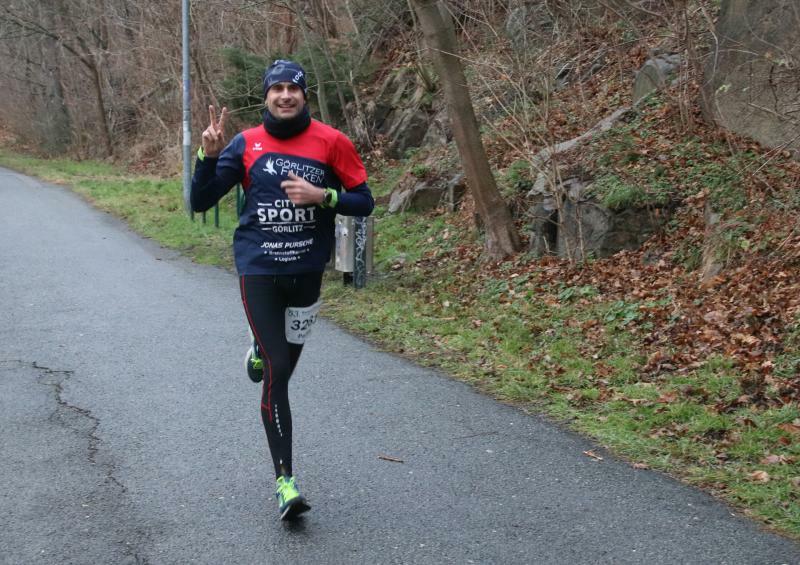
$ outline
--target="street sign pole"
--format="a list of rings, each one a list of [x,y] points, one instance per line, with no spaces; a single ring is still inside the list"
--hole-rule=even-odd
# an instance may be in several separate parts
[[[189,29],[189,0],[182,0],[182,64],[183,70],[182,75],[183,97],[183,193],[185,209],[194,221],[194,215],[191,210],[190,199],[191,177],[191,111],[190,84]]]

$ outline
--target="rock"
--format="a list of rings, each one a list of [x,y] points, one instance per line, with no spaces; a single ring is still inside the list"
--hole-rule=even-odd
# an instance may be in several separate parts
[[[445,107],[436,112],[433,117],[429,118],[429,126],[421,142],[421,146],[432,147],[436,147],[446,145],[452,138],[452,131]]]
[[[392,158],[402,158],[409,148],[418,147],[425,142],[428,131],[432,124],[430,104],[425,86],[417,74],[409,68],[402,68],[398,72],[390,74],[380,86],[374,98],[365,108],[366,122],[374,132],[386,138],[386,154]],[[436,132],[429,137],[431,142],[437,142]]]
[[[704,208],[705,231],[704,238],[705,239],[702,254],[701,275],[701,282],[707,282],[720,273],[724,267],[724,263],[720,260],[717,245],[714,244],[714,235],[721,218],[721,214],[714,210],[709,200],[707,198]]]
[[[445,192],[444,188],[432,186],[425,181],[419,181],[410,188],[402,188],[392,192],[387,210],[390,213],[395,213],[407,211],[422,211],[435,208],[439,205]]]
[[[413,211],[423,211],[436,208],[440,204],[445,191],[443,187],[436,187],[424,182],[415,186],[407,209]]]
[[[609,210],[593,199],[575,203],[569,200],[565,202],[563,229],[559,233],[557,252],[559,256],[582,260],[590,256],[597,258],[607,257],[623,250],[636,250],[654,234],[664,221],[664,215],[657,215],[658,209],[654,210],[647,208],[628,208],[620,210]]]
[[[529,249],[532,254],[537,257],[548,255],[555,255],[557,251],[558,229],[558,215],[553,199],[545,199],[535,204],[530,210],[528,215],[532,219],[529,225],[530,231],[530,238]]]
[[[384,126],[388,117],[392,110],[392,109],[388,104],[382,103],[377,103],[373,100],[370,100],[365,107],[365,112],[369,120],[373,130],[378,133],[385,134]]]
[[[800,72],[796,66],[800,56],[800,19],[798,15],[797,0],[773,0],[766,2],[755,0],[722,0],[716,31],[720,46],[710,54],[705,72],[704,91],[704,110],[721,126],[754,139],[767,146],[800,150],[800,140],[797,136],[796,112],[800,104]]]
[[[413,188],[407,188],[393,191],[390,196],[389,203],[387,210],[388,213],[397,213],[405,211],[409,204],[413,192]]]
[[[634,83],[632,99],[634,105],[653,92],[664,89],[671,81],[671,79],[681,62],[681,55],[673,54],[664,54],[649,59],[636,74],[636,78]]]
[[[467,191],[467,186],[464,173],[458,173],[447,182],[443,197],[449,211],[454,211],[459,205]]]
[[[531,218],[529,251],[537,257],[550,254],[581,261],[590,256],[597,258],[607,257],[619,251],[638,249],[668,218],[664,210],[647,208],[629,208],[618,210],[611,210],[605,207],[596,199],[585,194],[591,183],[579,177],[567,178],[559,188],[565,196],[559,210],[558,202],[548,187],[549,181],[540,175],[534,188],[528,194],[534,199],[527,215]]]
[[[409,148],[420,146],[429,128],[429,117],[426,111],[417,108],[411,107],[400,112],[398,116],[394,119],[391,129],[386,134],[389,140],[388,151],[388,156],[401,159]]]
[[[397,213],[407,211],[423,211],[436,208],[444,204],[452,211],[460,203],[467,189],[463,174],[457,174],[445,184],[437,183],[433,181],[418,178],[410,173],[406,173],[398,182],[391,192],[387,209],[388,213]]]

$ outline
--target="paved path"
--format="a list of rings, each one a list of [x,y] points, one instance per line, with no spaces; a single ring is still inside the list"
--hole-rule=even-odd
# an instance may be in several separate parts
[[[249,382],[241,368],[247,333],[233,274],[194,264],[135,235],[110,216],[94,210],[71,192],[0,169],[0,517],[0,563],[254,564],[425,563],[692,563],[765,564],[800,563],[800,547],[737,516],[712,498],[653,472],[635,470],[610,458],[598,463],[581,453],[595,447],[586,440],[478,394],[462,384],[377,350],[324,321],[316,328],[292,383],[297,467],[301,485],[314,506],[307,518],[294,526],[277,522],[269,460],[259,414],[259,387]],[[403,459],[403,464],[379,459],[381,454]]]

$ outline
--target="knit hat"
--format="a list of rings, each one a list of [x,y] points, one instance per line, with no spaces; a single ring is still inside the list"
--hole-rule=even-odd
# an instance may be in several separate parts
[[[277,59],[265,71],[263,83],[264,98],[271,87],[276,84],[282,82],[289,82],[298,85],[302,90],[306,98],[307,96],[307,88],[305,76],[305,72],[300,65],[292,61]]]

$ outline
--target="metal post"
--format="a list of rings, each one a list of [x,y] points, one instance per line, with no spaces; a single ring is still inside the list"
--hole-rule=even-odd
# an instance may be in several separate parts
[[[365,217],[354,217],[354,245],[353,284],[355,289],[360,289],[366,287],[367,271],[367,221]]]
[[[183,86],[183,192],[185,208],[193,220],[194,216],[191,210],[190,199],[191,177],[191,110],[190,106],[191,100],[190,96],[189,19],[189,0],[182,0],[182,54],[183,76],[182,80]]]
[[[220,217],[219,204],[217,203],[214,208],[214,224],[216,228],[219,228],[220,222]]]

